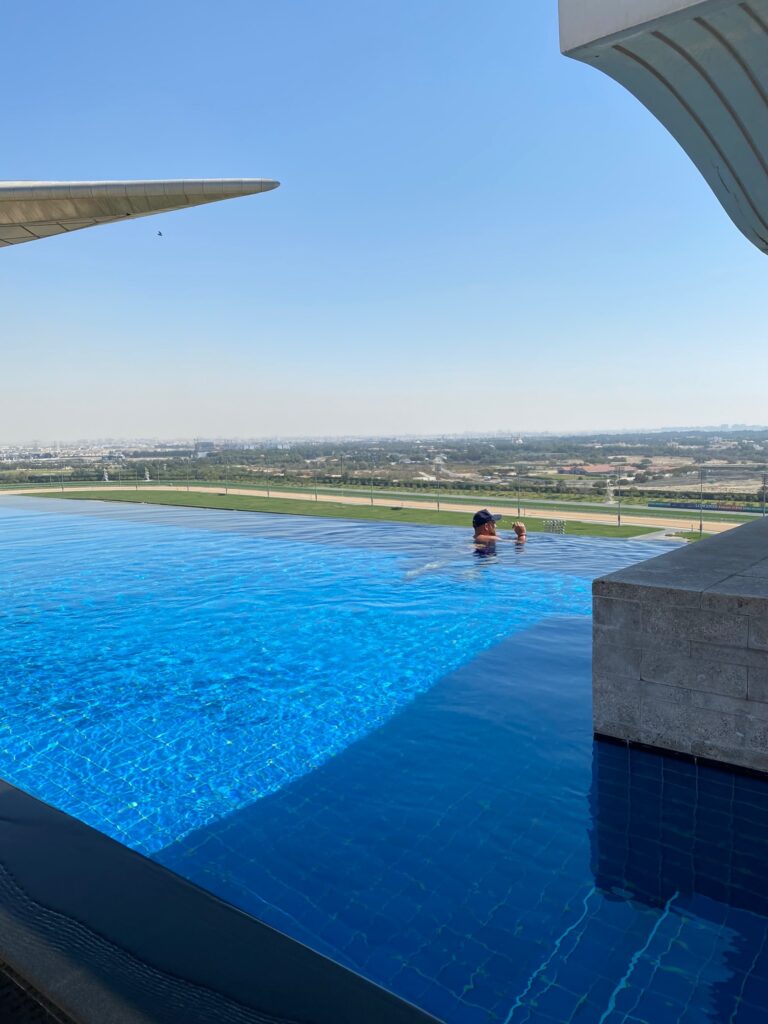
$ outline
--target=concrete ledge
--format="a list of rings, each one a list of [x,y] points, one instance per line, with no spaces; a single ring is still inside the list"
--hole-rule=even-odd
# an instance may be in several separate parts
[[[593,582],[593,671],[594,729],[597,734],[757,771],[768,772],[768,577],[761,575],[768,560],[768,520],[760,520],[724,534],[668,553]]]

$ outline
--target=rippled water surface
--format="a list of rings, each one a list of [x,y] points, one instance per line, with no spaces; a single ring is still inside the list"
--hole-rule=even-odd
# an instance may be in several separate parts
[[[768,999],[765,865],[767,800],[763,783],[591,742],[589,671],[591,579],[660,552],[651,544],[533,535],[524,549],[499,546],[499,557],[478,560],[466,531],[195,510],[5,498],[0,499],[0,776],[106,832],[450,1022],[584,1021],[599,1024],[753,1024]]]
[[[587,546],[539,538],[521,553],[511,546],[504,559],[478,561],[459,531],[135,506],[81,511],[82,505],[7,500],[0,508],[2,537],[0,576],[0,678],[6,679],[2,741],[5,777],[148,854],[210,820],[282,788],[380,726],[415,697],[486,648],[554,613],[589,614],[589,577],[600,557]],[[622,545],[612,558],[631,559],[632,550]]]

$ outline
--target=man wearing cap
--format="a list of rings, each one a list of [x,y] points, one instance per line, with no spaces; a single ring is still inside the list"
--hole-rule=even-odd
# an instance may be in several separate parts
[[[476,512],[473,518],[472,523],[474,531],[474,541],[476,545],[482,545],[485,549],[490,545],[494,545],[498,538],[496,527],[496,523],[503,517],[498,514],[492,514],[487,508]]]

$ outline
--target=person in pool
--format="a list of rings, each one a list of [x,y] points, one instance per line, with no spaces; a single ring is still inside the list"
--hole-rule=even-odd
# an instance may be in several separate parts
[[[483,549],[487,549],[495,544],[499,537],[497,533],[496,524],[502,517],[501,515],[493,514],[486,508],[479,511],[474,514],[472,522],[474,533],[474,542],[476,546]]]

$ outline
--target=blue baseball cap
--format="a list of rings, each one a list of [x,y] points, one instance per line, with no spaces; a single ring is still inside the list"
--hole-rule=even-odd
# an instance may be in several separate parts
[[[487,508],[479,511],[474,514],[472,522],[473,527],[476,528],[490,522],[497,522],[503,518],[501,514],[492,514]]]

